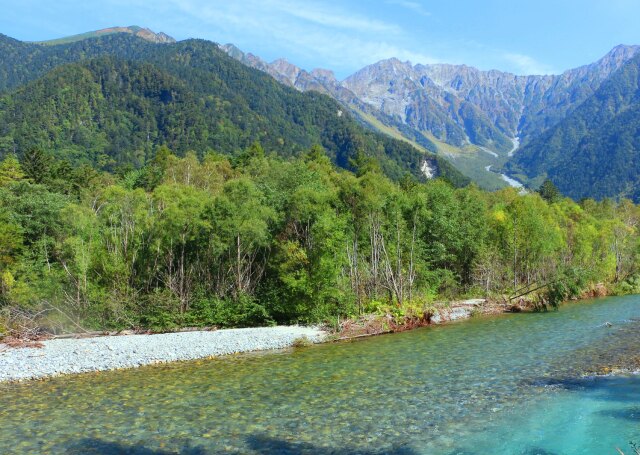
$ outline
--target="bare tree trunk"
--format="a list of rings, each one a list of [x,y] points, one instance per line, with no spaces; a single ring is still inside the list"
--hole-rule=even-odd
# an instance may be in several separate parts
[[[353,243],[353,247],[351,249],[348,242],[347,245],[347,255],[349,262],[349,274],[352,290],[356,297],[356,301],[358,308],[359,314],[362,314],[363,310],[362,305],[362,299],[360,287],[360,274],[358,260],[359,262],[358,253],[358,245],[357,238],[355,238]]]
[[[387,288],[396,299],[398,306],[403,305],[403,293],[402,289],[403,285],[402,280],[403,280],[401,266],[401,251],[398,249],[397,253],[397,258],[395,267],[388,253],[384,236],[380,236],[380,242],[381,250],[384,255],[383,270]],[[399,226],[397,223],[397,235],[396,239],[398,248],[400,247],[400,239]]]
[[[513,241],[513,269],[514,279],[513,283],[514,289],[517,289],[518,278],[517,275],[517,252],[518,254],[517,247],[517,218],[514,213],[514,218]]]
[[[417,225],[417,214],[414,213],[413,220],[412,232],[412,236],[410,248],[410,256],[408,278],[408,284],[409,300],[411,301],[413,298],[413,288],[415,281],[416,276],[415,272],[414,261],[414,255],[416,239]]]
[[[181,313],[186,312],[188,305],[188,300],[186,287],[185,266],[185,249],[186,239],[184,233],[181,244],[180,270],[179,284],[181,307]]]
[[[241,239],[239,233],[236,238],[237,240],[237,245],[236,251],[237,255],[236,260],[236,293],[237,293],[236,297],[239,297],[242,287],[241,266],[242,268],[241,261]]]
[[[399,289],[400,296],[399,300],[400,306],[404,298],[404,279],[402,267],[402,258],[401,241],[400,228],[399,221],[397,213],[396,215],[396,272],[397,278],[399,285]]]

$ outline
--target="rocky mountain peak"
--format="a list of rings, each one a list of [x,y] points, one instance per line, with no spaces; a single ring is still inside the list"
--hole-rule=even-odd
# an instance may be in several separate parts
[[[333,71],[324,69],[316,68],[311,71],[310,75],[316,79],[323,82],[335,84],[337,80]]]
[[[295,85],[295,82],[302,70],[298,67],[292,64],[285,59],[281,58],[274,61],[270,63],[270,67],[275,71],[286,78],[293,85]]]
[[[222,50],[230,56],[235,59],[242,61],[245,57],[245,53],[232,43],[226,43],[228,44],[219,45],[220,49]]]
[[[148,28],[143,28],[136,31],[131,30],[135,35],[148,41],[161,44],[166,43],[175,43],[176,41],[175,39],[168,35],[163,32],[156,33]]]
[[[150,42],[161,44],[170,43],[175,43],[176,40],[163,32],[156,33],[148,28],[139,27],[134,25],[125,27],[117,26],[80,34],[47,41],[38,42],[37,44],[52,45],[70,43],[98,37],[122,33],[133,35]]]
[[[613,48],[610,52],[605,55],[601,60],[612,59],[610,58],[619,59],[628,59],[636,55],[640,49],[640,45],[629,45],[619,44]]]
[[[413,138],[427,134],[456,147],[473,144],[490,153],[513,154],[515,144],[524,143],[556,124],[571,110],[593,94],[599,85],[640,51],[640,46],[619,45],[596,62],[558,75],[520,76],[497,70],[484,71],[464,64],[416,64],[396,58],[385,59],[362,68],[342,81],[337,81],[333,72],[321,68],[308,72],[281,58],[269,64],[256,57],[250,59],[234,47],[227,47],[226,52],[233,57],[270,74],[278,80],[301,91],[313,90],[328,94],[358,112],[365,111],[377,117],[384,124],[397,124],[405,131],[409,128],[415,131]]]
[[[370,68],[378,70],[384,70],[393,72],[395,75],[399,75],[411,73],[414,71],[413,65],[408,61],[403,62],[395,57],[389,59],[383,60],[369,67]]]
[[[383,60],[363,68],[344,80],[342,84],[357,94],[361,94],[374,87],[376,92],[389,89],[390,90],[389,86],[394,86],[392,91],[397,91],[400,85],[404,86],[408,85],[417,87],[419,76],[414,69],[410,62],[402,62],[396,58]]]
[[[640,46],[620,45],[615,47],[596,62],[566,71],[559,78],[572,82],[577,81],[584,82],[590,80],[598,84],[608,77],[636,55],[640,50]]]
[[[640,52],[640,46],[636,45],[631,46],[629,45],[619,45],[615,47],[608,53],[594,64],[595,65],[602,67],[603,71],[607,72],[611,72],[621,67],[624,63],[628,61]]]
[[[163,32],[154,32],[150,29],[137,26],[133,26],[121,27],[117,26],[104,29],[93,32],[96,36],[107,35],[117,33],[125,33],[133,35],[151,42],[160,44],[167,43],[175,43],[176,40]]]

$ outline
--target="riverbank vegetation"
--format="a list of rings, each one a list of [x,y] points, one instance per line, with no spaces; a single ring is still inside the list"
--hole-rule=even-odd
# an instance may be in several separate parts
[[[408,176],[396,183],[383,175],[377,163],[360,152],[352,162],[354,173],[336,168],[318,145],[299,158],[278,158],[256,143],[231,157],[211,152],[199,157],[195,152],[175,157],[167,147],[157,147],[153,159],[140,169],[124,168],[114,174],[99,172],[88,166],[75,167],[35,148],[19,159],[9,154],[0,164],[0,334],[23,329],[88,330],[131,328],[169,329],[184,326],[246,326],[279,323],[316,323],[375,312],[424,310],[435,300],[472,296],[516,295],[540,288],[551,304],[575,296],[600,283],[624,293],[637,290],[640,209],[629,201],[571,201],[551,189],[521,196],[515,188],[488,193],[472,185],[457,189],[441,178],[423,184]]]

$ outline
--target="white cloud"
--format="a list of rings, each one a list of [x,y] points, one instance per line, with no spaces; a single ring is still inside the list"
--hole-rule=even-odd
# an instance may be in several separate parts
[[[343,75],[355,69],[382,59],[393,57],[418,63],[428,63],[436,61],[431,56],[415,51],[411,37],[396,24],[376,19],[354,12],[339,4],[282,0],[211,1],[204,0],[157,0],[160,5],[169,5],[179,10],[182,16],[189,16],[193,21],[190,33],[198,32],[196,36],[224,42],[231,41],[248,51],[254,51],[255,44],[246,45],[246,43],[274,43],[269,47],[279,50],[289,60],[295,63],[308,62],[312,59]],[[135,3],[143,0],[127,0]],[[409,43],[406,48],[400,43]],[[238,35],[243,42],[239,42]]]
[[[532,57],[524,54],[518,53],[505,52],[502,56],[505,60],[516,67],[519,74],[528,75],[533,75],[556,74],[557,72],[552,68],[538,61]]]
[[[143,16],[149,16],[150,21],[142,24],[161,30],[180,39],[191,37],[203,38],[225,43],[234,43],[246,52],[252,52],[268,60],[282,57],[309,70],[318,65],[334,71],[338,77],[345,77],[364,66],[392,57],[417,63],[465,63],[486,70],[494,68],[524,75],[537,74],[557,74],[554,68],[520,52],[489,46],[480,42],[462,38],[428,45],[416,41],[416,35],[404,30],[390,19],[379,14],[367,14],[339,0],[307,0],[303,2],[295,0],[154,0],[152,16],[148,0],[104,0],[114,9],[118,6],[134,7]],[[397,5],[411,11],[423,11],[422,0],[378,0],[379,4]]]
[[[280,4],[282,11],[295,17],[310,21],[319,25],[334,28],[356,31],[378,33],[400,33],[401,30],[399,26],[372,19],[333,9],[323,9],[316,5],[289,4],[285,2],[275,2]]]
[[[405,0],[386,0],[386,3],[390,5],[396,5],[426,17],[431,16],[430,12],[426,10],[422,4],[415,1]]]
[[[227,21],[244,23],[248,21],[255,24],[255,19],[259,18],[261,23],[265,25],[270,21],[275,19],[279,20],[282,24],[289,25],[297,19],[318,26],[368,33],[401,33],[401,29],[398,25],[363,16],[341,8],[324,3],[302,2],[287,0],[250,0],[225,2],[200,0],[164,0],[180,8],[183,11],[198,17],[203,14],[209,18],[219,19]]]

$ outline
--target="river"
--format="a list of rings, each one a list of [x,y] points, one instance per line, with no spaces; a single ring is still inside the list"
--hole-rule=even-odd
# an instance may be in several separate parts
[[[509,186],[516,188],[523,189],[524,185],[520,182],[506,175],[507,174],[498,173],[503,180],[509,184]],[[493,165],[488,165],[484,167],[487,172],[494,172],[491,170],[492,166]]]
[[[376,337],[350,343],[327,344],[278,353],[245,355],[96,374],[70,376],[39,382],[0,385],[0,454],[110,454],[131,453],[148,455],[233,453],[278,454],[398,454],[413,455],[528,454],[616,454],[616,446],[629,453],[628,441],[640,441],[640,377],[634,375],[613,377],[583,377],[586,372],[637,352],[640,345],[640,296],[601,299],[564,306],[558,312],[477,317],[465,322]]]

